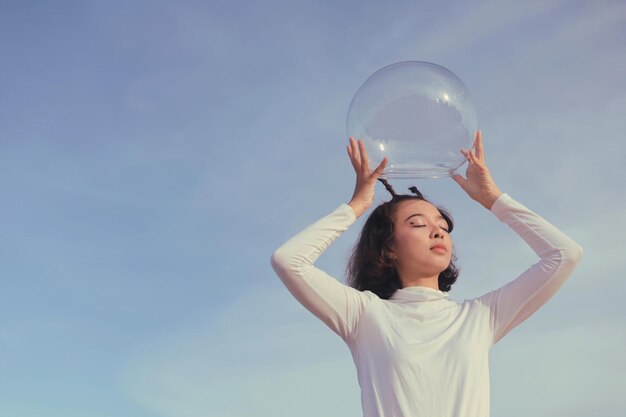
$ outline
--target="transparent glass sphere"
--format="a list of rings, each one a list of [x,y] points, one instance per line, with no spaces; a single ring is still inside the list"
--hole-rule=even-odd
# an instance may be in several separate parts
[[[372,74],[358,90],[349,107],[347,118],[347,132],[349,137],[363,140],[370,159],[371,169],[375,168],[385,156],[390,160],[382,176],[386,178],[436,178],[449,176],[465,162],[465,158],[460,152],[460,148],[469,149],[473,144],[477,129],[477,119],[474,103],[464,83],[453,73],[440,65],[418,61],[407,61],[389,65]]]

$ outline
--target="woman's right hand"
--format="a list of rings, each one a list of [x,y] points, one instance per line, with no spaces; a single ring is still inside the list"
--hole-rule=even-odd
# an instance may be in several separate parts
[[[349,138],[349,144],[347,147],[347,151],[356,174],[356,183],[354,193],[348,205],[353,209],[357,218],[361,216],[371,205],[373,201],[375,185],[378,178],[384,170],[387,163],[387,158],[385,157],[374,171],[370,171],[369,160],[365,147],[361,140],[357,141],[353,138]]]

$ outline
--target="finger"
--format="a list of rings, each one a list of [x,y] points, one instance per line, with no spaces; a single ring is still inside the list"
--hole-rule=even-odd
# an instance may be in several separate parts
[[[354,166],[355,164],[355,169],[361,165],[361,159],[358,150],[357,144],[354,138],[350,138],[350,143],[351,153]]]
[[[478,130],[475,136],[474,142],[473,142],[471,147],[470,147],[469,151],[475,150],[477,145],[478,137]]]
[[[369,159],[363,141],[359,140],[358,143],[361,161],[361,168],[367,172],[369,172],[370,167],[369,164]]]
[[[353,168],[355,171],[359,170],[360,166],[360,165],[355,159],[355,155],[353,149],[353,148],[350,143],[349,143],[347,147],[347,152],[349,156],[351,164],[352,164]],[[351,140],[352,142],[352,137]]]
[[[388,162],[388,161],[387,157],[384,157],[380,164],[377,167],[372,174],[372,176],[376,179],[382,174]]]
[[[479,159],[476,154],[476,152],[475,150],[471,150],[469,153],[469,161],[472,163],[476,164],[480,164],[481,161]]]
[[[479,162],[475,154],[475,152],[472,148],[468,151],[464,149],[462,149],[461,152],[466,158],[468,164],[475,164]]]
[[[482,134],[480,130],[477,131],[476,140],[476,154],[478,158],[482,161],[484,161],[485,157],[482,139]]]
[[[359,168],[358,167],[354,159],[354,158],[351,146],[349,144],[347,147],[347,152],[349,156],[350,160],[351,163],[355,171]]]

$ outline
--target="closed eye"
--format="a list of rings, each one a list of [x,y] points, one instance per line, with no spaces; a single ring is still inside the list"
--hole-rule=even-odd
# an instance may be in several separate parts
[[[411,227],[417,228],[426,227],[426,225],[420,224],[415,224],[411,223]],[[440,229],[444,230],[447,233],[449,233],[449,229],[445,227],[441,226],[440,225]]]

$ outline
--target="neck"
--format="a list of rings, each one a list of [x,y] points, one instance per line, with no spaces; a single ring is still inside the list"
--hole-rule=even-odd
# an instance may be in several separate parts
[[[418,286],[427,287],[439,290],[438,275],[431,277],[413,277],[405,279],[401,275],[401,280],[404,288],[414,286]]]

